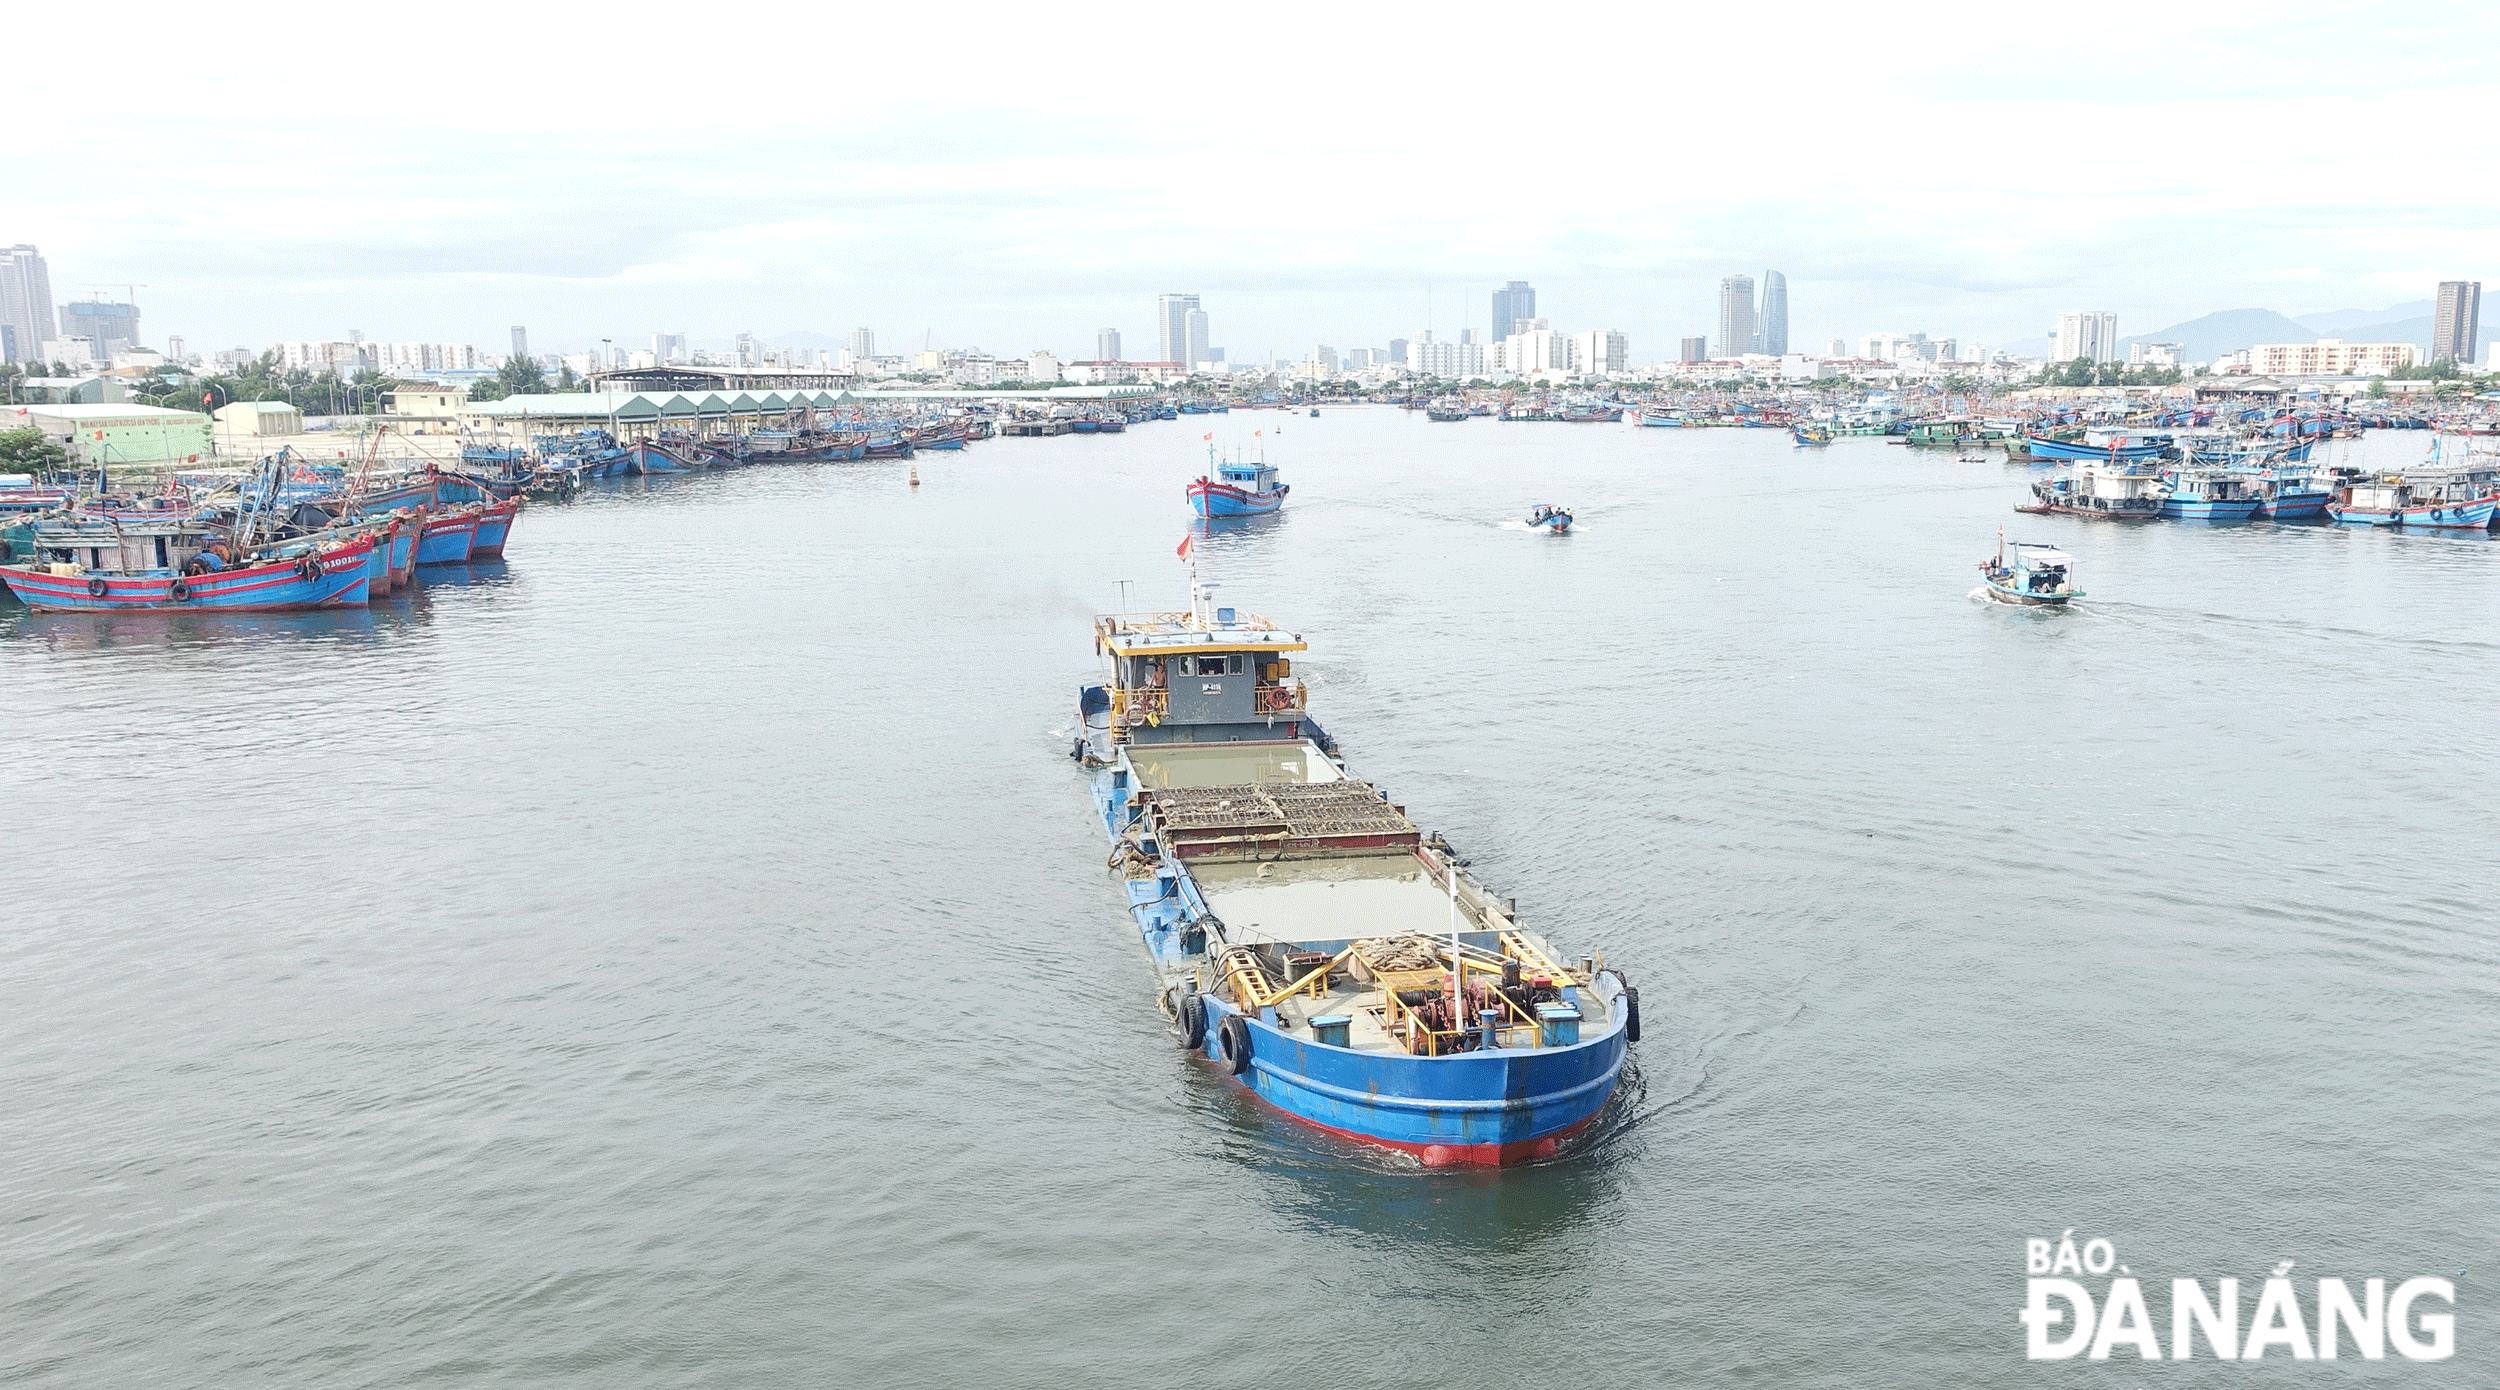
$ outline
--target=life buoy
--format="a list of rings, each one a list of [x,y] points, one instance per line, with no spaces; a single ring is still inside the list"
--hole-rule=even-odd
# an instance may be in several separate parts
[[[1181,1047],[1194,1051],[1202,1046],[1206,1030],[1206,1006],[1202,995],[1192,992],[1183,997],[1178,1012]]]
[[[190,587],[182,577],[176,576],[170,580],[168,588],[169,599],[176,602],[187,602],[192,596]]]
[[[103,598],[107,596],[109,586],[106,580],[101,577],[90,578],[86,587],[89,594],[96,598]]]
[[[1246,1024],[1239,1014],[1227,1014],[1218,1026],[1217,1035],[1221,1060],[1231,1074],[1239,1077],[1250,1068],[1252,1051],[1250,1034]]]

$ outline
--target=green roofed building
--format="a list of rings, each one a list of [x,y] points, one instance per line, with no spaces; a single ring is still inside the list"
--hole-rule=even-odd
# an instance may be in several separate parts
[[[40,429],[49,441],[64,446],[78,466],[111,468],[194,463],[213,454],[209,416],[196,412],[132,404],[41,404],[0,408],[0,427]]]

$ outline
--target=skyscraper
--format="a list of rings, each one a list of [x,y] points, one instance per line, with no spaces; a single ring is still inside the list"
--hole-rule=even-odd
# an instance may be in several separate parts
[[[1766,271],[1763,278],[1758,332],[1760,351],[1774,355],[1784,355],[1788,350],[1788,297],[1784,274],[1774,271]]]
[[[514,361],[526,361],[530,357],[527,341],[527,335],[525,326],[514,325],[511,329],[511,353]]]
[[[2059,314],[2051,361],[2063,365],[2084,357],[2097,364],[2114,362],[2117,353],[2116,314],[2106,312],[2073,312]]]
[[[2461,366],[2470,364],[2475,360],[2479,334],[2478,326],[2480,282],[2440,282],[2430,352],[2431,361],[2445,359]]]
[[[91,341],[95,358],[108,363],[116,352],[141,345],[137,305],[94,300],[72,302],[61,306],[62,337],[82,337]]]
[[[1708,339],[1697,336],[1688,336],[1680,339],[1678,361],[1684,363],[1696,363],[1708,360]]]
[[[47,264],[33,244],[19,244],[0,252],[0,322],[13,330],[14,357],[32,359],[42,352],[42,344],[57,337]]]
[[[1209,343],[1209,319],[1205,312],[1195,307],[1195,299],[1193,295],[1193,306],[1185,313],[1183,341],[1186,354],[1180,359],[1193,371],[1198,363],[1212,361]]]
[[[1512,280],[1491,295],[1491,340],[1498,342],[1510,336],[1516,329],[1517,320],[1536,318],[1536,292],[1527,281]]]
[[[1732,357],[1760,350],[1754,303],[1754,282],[1751,276],[1739,274],[1723,277],[1720,284],[1717,356]]]
[[[875,334],[871,328],[857,327],[849,331],[847,345],[854,363],[864,362],[876,356]]]
[[[1199,312],[1200,297],[1193,293],[1169,293],[1159,296],[1157,311],[1159,361],[1180,363],[1185,370],[1196,360],[1189,355],[1189,315]]]
[[[1122,361],[1121,335],[1117,329],[1107,327],[1098,331],[1097,361],[1108,362]]]

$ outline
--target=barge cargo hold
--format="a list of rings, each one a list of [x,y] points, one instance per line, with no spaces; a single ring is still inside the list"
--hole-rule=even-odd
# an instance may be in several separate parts
[[[1112,678],[1079,694],[1084,731],[1071,752],[1090,769],[1092,793],[1154,974],[1158,1003],[1182,1045],[1291,1118],[1348,1138],[1409,1153],[1428,1167],[1509,1165],[1549,1157],[1604,1109],[1640,1030],[1638,991],[1597,956],[1570,957],[1515,922],[1510,904],[1489,894],[1439,835],[1427,836],[1377,788],[1350,775],[1290,670],[1303,639],[1257,616],[1213,606],[1212,585],[1193,585],[1191,611],[1099,616],[1094,637]]]

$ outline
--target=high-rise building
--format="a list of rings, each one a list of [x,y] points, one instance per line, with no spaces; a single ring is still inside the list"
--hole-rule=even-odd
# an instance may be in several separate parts
[[[848,333],[847,347],[854,362],[863,362],[876,356],[875,332],[868,327],[856,327]]]
[[[2480,282],[2452,281],[2439,284],[2430,356],[2433,361],[2444,359],[2460,365],[2470,364],[2475,360],[2478,343]]]
[[[527,332],[525,326],[514,325],[511,329],[511,352],[513,361],[525,361],[529,359]]]
[[[1516,331],[1518,320],[1537,318],[1535,290],[1526,281],[1512,280],[1491,295],[1490,334],[1491,341],[1501,341]]]
[[[1389,341],[1386,351],[1385,362],[1390,365],[1404,366],[1408,356],[1408,339],[1394,338]]]
[[[1117,329],[1106,327],[1098,331],[1096,360],[1103,362],[1117,362],[1123,360],[1122,353],[1121,335]]]
[[[1620,331],[1602,328],[1589,330],[1573,335],[1570,341],[1570,369],[1583,376],[1603,376],[1624,371],[1628,368],[1628,336]]]
[[[1752,276],[1739,274],[1723,277],[1720,283],[1717,353],[1721,357],[1732,357],[1760,351],[1755,315],[1754,284]]]
[[[2059,314],[2051,361],[2064,365],[2083,357],[2097,364],[2114,362],[2117,354],[2116,314],[2107,312],[2073,312]]]
[[[1193,371],[1199,363],[1216,360],[1209,351],[1209,319],[1205,312],[1195,307],[1193,295],[1193,306],[1184,314],[1183,335],[1185,354],[1182,359]]]
[[[96,360],[108,362],[116,352],[142,345],[139,333],[139,313],[137,305],[90,300],[72,302],[61,306],[61,328],[63,337],[83,337],[91,340]]]
[[[1193,293],[1168,293],[1159,296],[1157,308],[1158,340],[1158,360],[1179,363],[1186,370],[1196,360],[1189,355],[1189,315],[1199,312],[1200,297]]]
[[[1845,340],[1840,338],[1833,338],[1828,341],[1827,350],[1827,357],[1840,358],[1849,356],[1848,346]]]
[[[652,336],[652,353],[655,365],[664,365],[675,362],[688,360],[689,355],[686,335],[681,331],[661,331]]]
[[[15,344],[9,360],[36,357],[42,343],[58,337],[47,264],[33,244],[19,244],[0,252],[0,323],[12,328]]]
[[[750,332],[740,332],[734,338],[735,366],[748,367],[762,365],[762,360],[754,335]]]
[[[1309,360],[1322,372],[1331,375],[1338,371],[1338,352],[1332,345],[1317,344],[1312,348]]]
[[[1789,332],[1787,287],[1783,273],[1767,270],[1763,278],[1758,329],[1759,351],[1773,355],[1787,354]]]
[[[1708,360],[1708,338],[1699,336],[1688,336],[1680,339],[1678,361],[1684,363],[1696,363]]]

